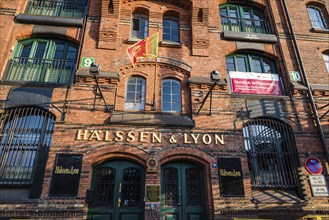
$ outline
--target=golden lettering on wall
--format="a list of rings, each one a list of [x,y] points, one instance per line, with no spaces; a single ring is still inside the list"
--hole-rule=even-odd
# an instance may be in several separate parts
[[[222,176],[226,176],[237,177],[241,176],[241,172],[239,171],[237,171],[234,169],[230,171],[228,171],[225,169],[220,169],[220,175]]]
[[[56,174],[71,174],[69,175],[79,174],[79,169],[74,169],[72,165],[71,168],[64,168],[61,166],[56,166],[55,173]]]
[[[219,145],[224,145],[224,136],[221,134],[213,134],[191,133],[175,133],[170,135],[166,135],[166,136],[159,132],[148,132],[122,131],[84,130],[78,130],[77,133],[76,140],[89,141],[94,141],[117,142],[126,142],[133,143],[131,142],[150,143],[161,143],[165,142],[173,144],[203,144],[208,145],[212,144]]]

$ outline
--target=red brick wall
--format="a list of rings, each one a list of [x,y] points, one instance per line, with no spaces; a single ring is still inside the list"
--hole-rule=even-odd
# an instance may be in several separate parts
[[[70,88],[55,88],[52,100],[60,109],[66,111],[65,122],[56,124],[45,173],[41,198],[32,204],[22,204],[27,213],[35,213],[35,208],[45,212],[38,217],[45,217],[48,210],[55,210],[51,216],[81,219],[85,217],[88,207],[85,201],[86,190],[90,188],[93,166],[113,158],[129,159],[145,167],[152,151],[156,152],[154,157],[160,162],[156,173],[147,173],[146,182],[152,184],[160,184],[161,166],[168,161],[181,160],[193,161],[203,167],[205,178],[206,203],[209,219],[224,219],[223,210],[252,210],[249,216],[257,217],[256,210],[261,209],[267,210],[285,208],[289,210],[305,210],[329,212],[327,198],[313,197],[308,182],[308,173],[303,166],[308,153],[319,158],[324,164],[324,175],[328,175],[328,162],[323,150],[318,128],[312,115],[310,101],[306,93],[291,89],[289,79],[289,71],[296,70],[301,72],[292,40],[287,31],[287,26],[280,1],[257,0],[250,3],[262,9],[272,25],[272,30],[278,30],[279,44],[265,44],[263,53],[274,59],[284,82],[287,97],[280,99],[284,108],[282,120],[292,127],[301,164],[301,183],[309,200],[303,204],[255,204],[250,201],[253,195],[249,175],[248,163],[243,140],[242,127],[248,118],[238,116],[238,112],[246,113],[246,99],[259,99],[259,97],[234,97],[230,96],[228,86],[218,86],[214,88],[211,107],[209,98],[198,115],[194,114],[199,110],[202,101],[210,89],[209,85],[188,84],[188,78],[193,77],[210,77],[210,71],[219,70],[222,78],[226,78],[225,56],[235,52],[237,47],[236,42],[222,39],[218,6],[228,2],[223,0],[213,1],[191,1],[189,10],[172,4],[155,1],[114,1],[114,14],[107,14],[107,1],[90,1],[88,18],[84,35],[81,57],[94,57],[102,71],[118,72],[119,80],[101,78],[100,81],[106,102],[111,106],[115,104],[115,111],[123,111],[127,79],[135,74],[146,78],[146,104],[152,104],[154,88],[157,106],[156,112],[161,112],[161,80],[170,77],[181,80],[182,90],[182,112],[192,115],[195,124],[195,128],[168,128],[153,126],[115,126],[108,124],[112,112],[104,112],[104,102],[97,98],[94,112],[93,105],[95,95],[94,88],[95,82],[89,77],[76,77],[76,83]],[[127,57],[126,48],[132,44],[126,42],[130,38],[131,12],[137,7],[147,7],[150,12],[150,23],[149,34],[156,33],[158,25],[162,26],[162,14],[169,9],[180,12],[181,28],[180,32],[182,47],[159,46],[159,55],[186,63],[193,68],[189,71],[176,66],[159,62],[156,68],[154,62],[139,62],[135,69],[129,63],[122,64]],[[329,75],[326,71],[321,53],[328,48],[327,40],[328,34],[310,32],[310,23],[304,1],[290,0],[287,3],[301,53],[310,83],[329,85]],[[149,141],[143,144],[116,143],[100,141],[76,141],[77,129],[162,132],[166,138],[173,134],[188,133],[219,133],[224,135],[225,145],[204,144],[200,141],[198,145],[186,144],[154,144]],[[83,153],[83,162],[77,200],[50,198],[49,193],[55,158],[57,153]],[[219,157],[240,157],[243,170],[245,198],[220,198],[219,180],[217,170],[211,167]],[[2,79],[5,66],[17,41],[31,37],[33,25],[13,23],[14,15],[0,14],[0,75]],[[8,1],[0,1],[0,7],[16,9],[17,13],[23,12],[27,1]],[[65,38],[77,42],[81,39],[82,29],[68,28]],[[329,100],[329,92],[317,92],[314,99],[318,106],[325,106]],[[0,101],[3,106],[12,85],[0,85]],[[321,121],[328,148],[329,142],[329,123],[327,114]],[[16,204],[0,204],[0,209],[9,211],[12,217],[17,209]],[[202,23],[197,21],[198,10],[203,8],[204,18]],[[61,114],[54,108],[50,108],[59,121]],[[328,108],[319,109],[319,116],[324,115]],[[269,1],[273,10],[274,20],[270,17]],[[156,82],[154,87],[154,73],[157,67]],[[0,217],[10,215],[0,211]],[[151,111],[151,105],[147,105],[146,111]],[[159,27],[160,37],[163,30]],[[117,60],[122,65],[115,65]],[[289,98],[290,90],[293,95]],[[329,6],[326,2],[327,12]]]

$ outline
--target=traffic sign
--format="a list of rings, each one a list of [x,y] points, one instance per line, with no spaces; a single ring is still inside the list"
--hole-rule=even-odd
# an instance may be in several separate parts
[[[306,159],[305,164],[306,169],[312,174],[321,174],[322,172],[322,168],[323,170],[321,162],[316,158],[314,157],[310,157]]]

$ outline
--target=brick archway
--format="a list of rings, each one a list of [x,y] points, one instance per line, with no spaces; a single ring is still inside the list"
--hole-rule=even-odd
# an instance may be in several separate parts
[[[159,160],[159,165],[157,169],[158,175],[161,176],[161,166],[167,162],[180,161],[186,161],[193,162],[203,167],[204,176],[205,178],[204,183],[205,189],[206,203],[205,205],[207,213],[207,219],[212,220],[213,218],[212,214],[214,209],[213,202],[213,189],[217,187],[218,182],[212,181],[213,177],[212,175],[217,171],[217,168],[212,168],[212,164],[218,163],[216,157],[205,152],[200,149],[192,147],[176,147],[172,148],[166,149],[160,152],[155,156]]]
[[[108,160],[115,158],[122,158],[133,161],[145,167],[146,162],[149,157],[147,153],[144,151],[136,147],[124,145],[120,146],[116,146],[110,145],[112,146],[104,146],[94,150],[93,151],[90,155],[86,156],[87,161],[89,161],[90,166],[94,166]]]

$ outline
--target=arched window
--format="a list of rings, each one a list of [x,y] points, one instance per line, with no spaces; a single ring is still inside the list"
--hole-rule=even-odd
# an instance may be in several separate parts
[[[229,75],[230,89],[232,93],[246,94],[267,95],[283,95],[282,87],[281,78],[277,72],[275,62],[270,59],[266,57],[255,54],[249,53],[239,53],[237,54],[233,54],[226,57],[226,66]]]
[[[21,108],[16,108],[6,111],[1,115],[0,113],[0,135],[1,139],[0,146],[0,184],[11,184],[28,185],[32,184],[33,177],[36,166],[36,161],[38,157],[47,157],[47,155],[41,155],[41,152],[49,152],[42,149],[46,149],[50,148],[54,128],[55,116],[47,111],[42,109],[31,107],[23,107]]]
[[[259,33],[263,33],[268,34],[270,33],[267,21],[266,20],[263,11],[257,8],[252,7],[244,5],[226,4],[221,6],[220,5],[220,10],[221,22],[223,30],[230,31],[240,32]]]
[[[180,42],[179,23],[179,14],[174,12],[168,12],[164,14],[163,19],[163,40],[165,41]]]
[[[143,39],[147,37],[148,36],[149,20],[148,15],[148,11],[144,9],[138,9],[133,13],[132,22],[132,31],[131,36],[132,38]]]
[[[4,76],[4,80],[13,81],[29,81],[34,82],[67,84],[71,83],[75,67],[78,47],[74,44],[70,43],[66,41],[50,39],[30,39],[19,42],[16,46],[14,55],[7,65],[6,72]]]
[[[300,166],[299,161],[298,154],[296,150],[295,143],[291,128],[283,122],[268,118],[260,118],[249,121],[245,124],[243,130],[245,146],[247,153],[252,187],[255,188],[271,189],[275,188],[288,189],[297,189],[298,185],[298,181],[297,170]]]
[[[232,71],[247,72],[268,73],[277,73],[276,69],[275,62],[265,57],[254,54],[248,53],[242,53],[240,54],[236,54],[230,55],[226,57],[226,66],[227,70]]]
[[[181,86],[179,81],[172,79],[166,79],[162,81],[162,111],[165,112],[181,112]]]
[[[125,110],[138,110],[140,111],[145,109],[145,89],[146,83],[144,79],[140,77],[132,77],[127,80],[126,96],[125,103]]]
[[[328,28],[324,18],[323,13],[321,9],[321,8],[312,5],[308,5],[307,8],[307,9],[311,23],[313,28],[318,28],[323,29]]]

